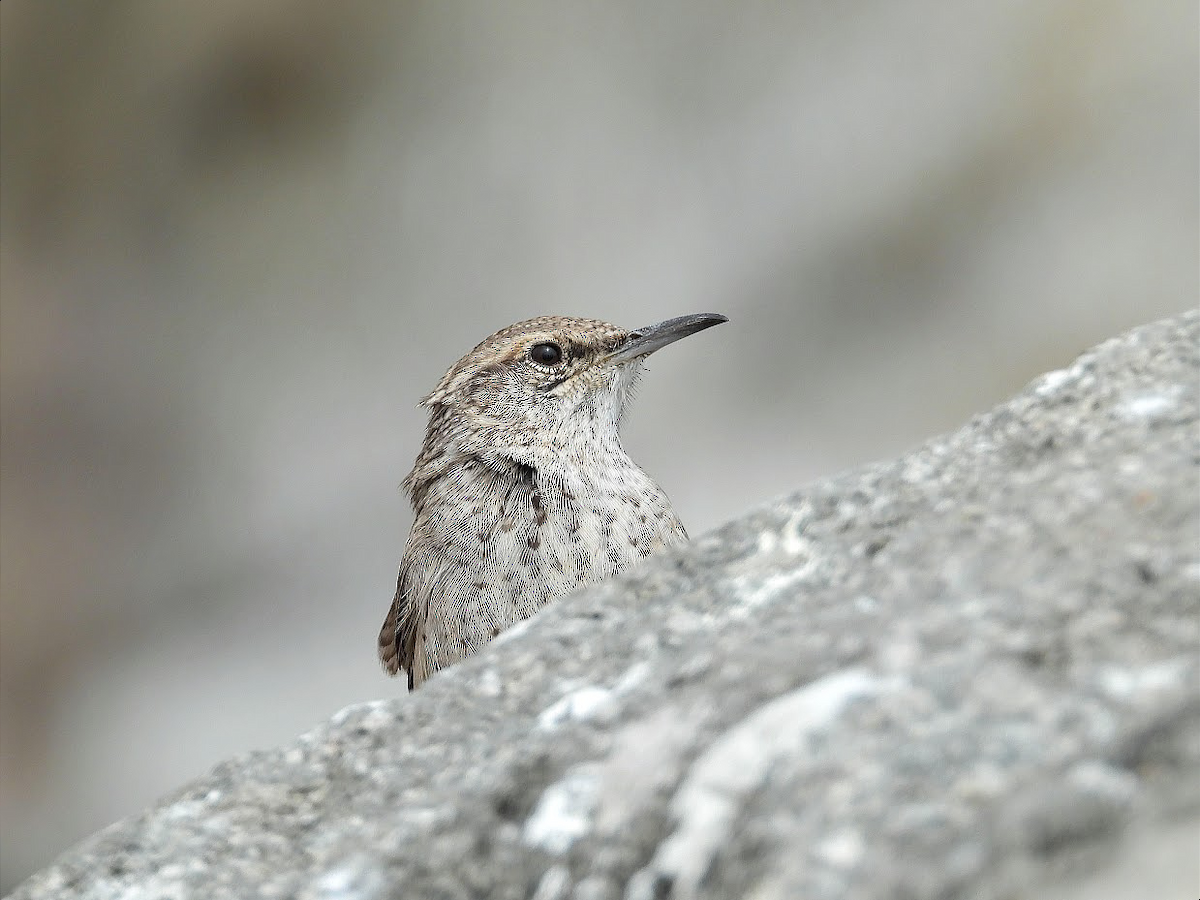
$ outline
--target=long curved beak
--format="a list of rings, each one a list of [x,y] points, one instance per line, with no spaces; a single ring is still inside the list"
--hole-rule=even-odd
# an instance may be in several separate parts
[[[708,328],[729,321],[725,315],[712,313],[702,313],[682,316],[631,331],[624,344],[604,360],[605,363],[616,364],[642,358],[671,343]]]

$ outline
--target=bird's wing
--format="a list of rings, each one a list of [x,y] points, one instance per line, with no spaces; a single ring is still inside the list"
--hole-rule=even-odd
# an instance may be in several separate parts
[[[388,613],[380,631],[378,641],[378,651],[381,662],[388,675],[396,676],[401,668],[409,669],[411,663],[411,649],[405,646],[411,642],[406,639],[408,635],[402,632],[402,624],[409,618],[404,585],[404,569],[402,568],[398,576],[396,592]]]
[[[434,557],[425,551],[426,544],[423,531],[415,530],[411,536],[399,569],[396,592],[380,632],[378,642],[379,657],[386,672],[395,677],[403,668],[408,674],[408,686],[411,691],[429,676],[425,631],[431,598],[437,595],[444,589],[445,565],[430,568]]]

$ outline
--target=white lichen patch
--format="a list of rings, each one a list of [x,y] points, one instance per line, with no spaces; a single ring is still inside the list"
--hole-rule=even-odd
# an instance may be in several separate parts
[[[503,683],[498,672],[493,668],[487,668],[480,674],[476,683],[476,689],[480,696],[491,699],[497,698],[503,694]]]
[[[135,880],[124,877],[98,877],[89,884],[88,897],[97,900],[160,900],[167,898],[190,896],[192,883],[206,872],[206,862],[193,858],[185,863],[171,863],[163,865],[155,871]]]
[[[678,827],[659,848],[648,870],[671,878],[675,896],[683,900],[694,895],[718,851],[729,842],[738,812],[750,794],[760,787],[769,771],[782,759],[798,757],[813,738],[831,726],[852,701],[899,688],[900,679],[878,677],[858,668],[830,675],[771,701],[730,729],[696,760],[672,799],[671,810]],[[643,877],[637,883],[651,883]]]
[[[879,607],[879,602],[874,597],[867,595],[859,595],[853,599],[854,608],[860,612],[865,613],[875,613]]]
[[[547,731],[555,730],[566,722],[579,722],[598,719],[610,720],[617,710],[617,706],[612,689],[593,686],[588,686],[570,692],[544,710],[538,717],[538,728]]]
[[[683,761],[697,741],[701,723],[707,714],[703,709],[680,710],[674,707],[665,707],[647,717],[626,726],[616,735],[601,773],[602,791],[596,818],[596,829],[601,834],[617,834],[655,805],[659,796],[670,788],[678,776]]]
[[[1083,793],[1098,797],[1102,797],[1115,805],[1123,807],[1129,806],[1137,796],[1139,785],[1137,777],[1129,771],[1098,760],[1085,760],[1073,766],[1067,775],[1066,782],[1069,786]]]
[[[1156,693],[1182,687],[1191,663],[1188,658],[1180,657],[1137,669],[1110,667],[1101,673],[1100,680],[1101,686],[1109,696],[1119,700],[1127,700],[1151,693]]]
[[[646,682],[653,668],[649,662],[643,660],[629,667],[616,684],[613,689],[614,694],[621,695],[629,692]],[[656,639],[653,643],[657,643]]]
[[[599,796],[600,780],[600,766],[595,763],[587,763],[572,768],[565,776],[545,789],[536,807],[525,823],[521,839],[528,845],[553,854],[564,854],[574,842],[589,832]]]
[[[168,823],[173,822],[192,820],[200,821],[205,827],[211,828],[214,821],[220,821],[223,827],[224,817],[218,815],[210,808],[221,799],[221,791],[211,790],[198,799],[180,800],[160,808],[154,813],[154,817]]]
[[[369,900],[375,900],[385,895],[387,883],[384,873],[375,861],[365,856],[360,856],[349,859],[330,869],[315,879],[300,895],[306,900]]]
[[[1060,391],[1066,386],[1074,382],[1079,377],[1076,367],[1054,370],[1046,373],[1034,381],[1032,385],[1033,392],[1042,397],[1052,396]]]
[[[350,705],[340,710],[331,717],[329,724],[335,727],[345,725],[350,719],[356,719],[355,726],[363,729],[372,730],[383,727],[392,723],[393,716],[389,709],[389,701],[383,700],[373,700]],[[308,734],[319,732],[322,728],[318,728]]]
[[[1128,421],[1153,421],[1163,418],[1178,406],[1182,388],[1178,385],[1174,385],[1164,390],[1160,390],[1137,393],[1124,397],[1114,410],[1118,416]]]
[[[830,865],[840,869],[850,869],[856,866],[864,856],[866,846],[861,832],[857,829],[845,828],[833,832],[820,841],[815,848],[816,855]]]
[[[789,516],[777,532],[764,532],[758,536],[754,554],[735,567],[728,583],[737,600],[726,611],[731,618],[743,619],[759,607],[774,601],[791,592],[792,587],[814,574],[821,556],[815,544],[804,535],[804,528],[810,517],[808,507],[803,504],[801,509]],[[781,562],[786,564],[786,571],[779,571]]]
[[[163,871],[156,873],[137,883],[129,884],[122,880],[102,878],[93,883],[90,896],[102,900],[117,898],[124,900],[160,900],[165,897],[185,896],[187,886],[181,874],[165,866]]]
[[[160,815],[167,820],[184,820],[197,818],[205,812],[208,804],[201,801],[178,801],[162,809]]]
[[[779,553],[789,556],[794,556],[808,551],[812,545],[803,535],[804,528],[810,517],[807,504],[801,504],[800,508],[791,514],[777,533],[773,531],[764,531],[758,537],[756,543],[756,556],[772,556]]]
[[[744,619],[755,610],[790,594],[795,586],[808,579],[818,570],[821,556],[813,542],[801,533],[801,515],[793,518],[778,536],[771,534],[768,541],[759,540],[759,553],[749,558],[728,583],[737,602],[728,607],[727,614],[734,619]],[[776,566],[766,566],[764,556],[776,561],[782,556],[788,560],[787,571],[778,571]]]
[[[620,677],[612,688],[592,685],[576,686],[577,682],[571,685],[563,696],[544,710],[538,717],[538,727],[545,731],[551,731],[569,722],[609,722],[616,718],[620,710],[619,698],[647,680],[652,666],[643,659],[632,666]]]
[[[740,576],[732,581],[733,594],[739,599],[728,607],[728,616],[732,619],[739,620],[747,618],[753,611],[784,596],[796,585],[810,577],[817,566],[811,561],[789,572],[773,573],[764,577]]]
[[[570,871],[564,865],[554,865],[545,871],[537,886],[531,900],[564,900],[569,894],[571,883]]]

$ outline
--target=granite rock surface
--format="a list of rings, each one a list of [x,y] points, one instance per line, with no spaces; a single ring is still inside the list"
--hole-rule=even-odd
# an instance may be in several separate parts
[[[1123,865],[1166,880],[1163,890],[1195,893],[1200,788],[1200,317],[1195,311],[1114,338],[963,427],[902,457],[815,483],[615,580],[558,603],[414,693],[352,706],[287,746],[230,760],[147,811],[96,834],[17,888],[17,900],[52,898],[538,898],[891,898],[1061,896],[1083,876],[1116,885]],[[154,753],[130,735],[129,757]]]

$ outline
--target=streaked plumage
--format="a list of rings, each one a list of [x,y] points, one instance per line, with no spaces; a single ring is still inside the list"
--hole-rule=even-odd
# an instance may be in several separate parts
[[[395,597],[379,637],[379,657],[390,675],[406,669],[410,690],[440,669],[479,649],[491,638],[558,597],[611,576],[664,547],[686,540],[686,533],[664,492],[622,450],[617,427],[645,356],[669,342],[726,320],[722,315],[686,316],[633,332],[590,318],[541,317],[512,325],[487,338],[453,366],[423,403],[430,415],[424,445],[405,483],[416,515],[400,567]]]

